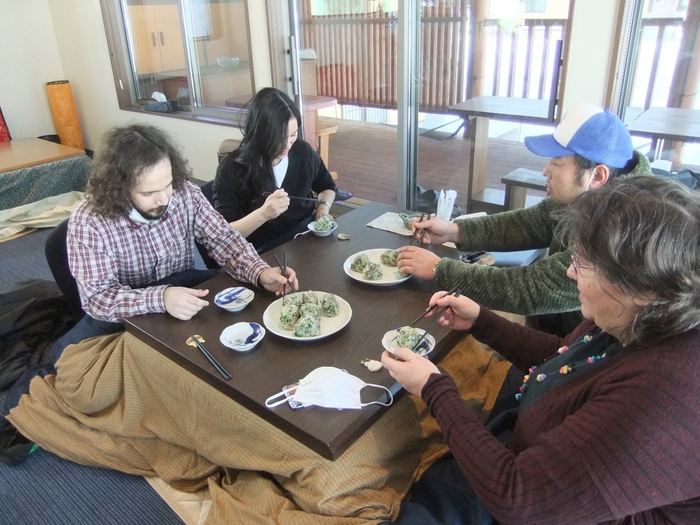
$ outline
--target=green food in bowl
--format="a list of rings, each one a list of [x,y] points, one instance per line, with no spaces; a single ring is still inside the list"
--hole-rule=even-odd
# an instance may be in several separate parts
[[[333,227],[333,223],[327,216],[323,216],[317,220],[315,224],[315,229],[318,231],[325,231],[329,230]]]
[[[410,214],[400,213],[402,214],[399,214],[404,224],[404,226],[409,230],[413,229],[411,225],[413,221],[419,219],[421,215],[422,214]]]

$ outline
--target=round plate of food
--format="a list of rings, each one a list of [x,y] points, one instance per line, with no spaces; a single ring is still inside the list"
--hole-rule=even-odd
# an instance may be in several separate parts
[[[347,301],[334,294],[318,291],[305,291],[287,294],[271,303],[263,314],[263,323],[269,331],[281,337],[292,340],[307,341],[312,341],[324,338],[337,332],[347,325],[352,316],[352,309]]]
[[[358,281],[377,286],[388,286],[400,283],[405,281],[412,276],[399,272],[396,263],[397,251],[392,249],[381,248],[361,251],[347,258],[343,265],[343,269],[348,276]]]

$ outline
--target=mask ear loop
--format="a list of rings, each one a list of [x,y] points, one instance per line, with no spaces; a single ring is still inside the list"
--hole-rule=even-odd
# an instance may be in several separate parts
[[[596,169],[594,168],[590,176],[586,187],[583,192],[587,192],[589,190],[592,180],[596,173]]]
[[[390,390],[386,387],[382,385],[372,384],[367,383],[366,386],[380,388],[386,391],[389,397],[389,401],[386,403],[380,401],[376,401],[365,403],[361,403],[361,406],[364,407],[369,405],[378,404],[384,406],[390,406],[393,402],[393,396]]]
[[[273,408],[283,404],[287,401],[289,397],[294,395],[289,393],[297,389],[297,385],[292,386],[288,386],[284,387],[282,391],[267,398],[265,402],[266,407]],[[276,401],[273,400],[280,398],[282,398]]]

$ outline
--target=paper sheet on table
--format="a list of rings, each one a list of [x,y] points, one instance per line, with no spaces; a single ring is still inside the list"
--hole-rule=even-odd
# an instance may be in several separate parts
[[[399,234],[405,236],[411,236],[411,230],[406,228],[399,213],[387,212],[382,215],[374,219],[367,224],[367,226]],[[462,215],[456,218],[457,219],[473,218],[486,215],[485,211],[477,213]],[[456,247],[454,243],[448,242],[443,245],[453,248]]]
[[[411,236],[411,230],[406,228],[401,217],[398,213],[390,212],[386,212],[386,213],[374,219],[367,224],[367,226],[405,236]]]
[[[448,190],[446,191],[442,190],[441,189],[437,207],[436,217],[445,221],[449,221],[453,210],[454,202],[455,202],[457,193],[453,190]]]

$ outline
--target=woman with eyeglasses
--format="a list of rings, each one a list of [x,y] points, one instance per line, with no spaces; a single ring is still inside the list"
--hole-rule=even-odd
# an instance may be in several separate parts
[[[518,407],[495,416],[485,427],[467,410],[451,381],[428,360],[400,348],[396,359],[385,352],[381,361],[406,390],[426,401],[444,433],[452,454],[434,464],[414,486],[411,497],[403,504],[397,524],[681,524],[700,523],[700,310],[700,195],[670,180],[653,177],[636,177],[610,182],[594,192],[584,193],[570,205],[566,219],[568,242],[574,254],[566,275],[577,283],[584,322],[563,339],[510,322],[465,297],[436,293],[430,303],[447,309],[440,324],[467,331],[526,371],[517,393]]]
[[[311,145],[298,138],[302,115],[292,100],[283,92],[274,88],[262,88],[248,104],[246,124],[240,146],[223,158],[218,167],[213,187],[214,206],[232,226],[262,253],[292,239],[296,234],[307,230],[309,223],[323,216],[333,219],[329,212],[336,195],[336,185],[322,160]]]

